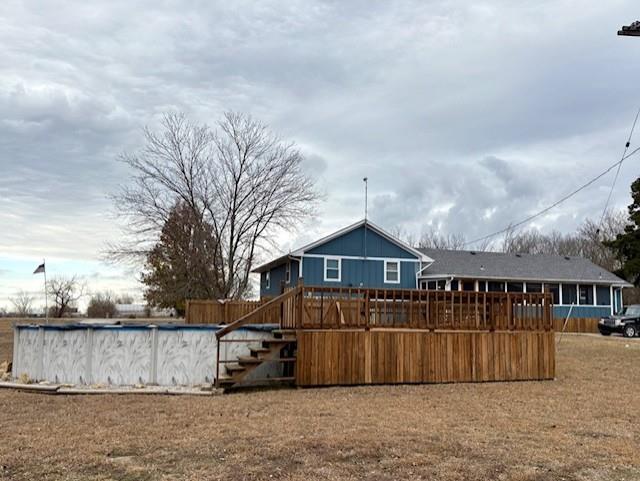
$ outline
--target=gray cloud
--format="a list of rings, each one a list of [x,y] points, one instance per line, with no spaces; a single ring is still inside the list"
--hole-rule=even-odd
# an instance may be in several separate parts
[[[213,122],[226,109],[250,112],[299,145],[307,157],[305,166],[327,196],[314,223],[280,237],[284,250],[363,216],[363,175],[370,178],[370,215],[378,223],[418,234],[425,224],[474,237],[495,230],[548,204],[616,161],[636,109],[639,43],[614,35],[620,24],[634,19],[636,5],[629,0],[610,2],[585,1],[578,10],[570,0],[527,3],[492,0],[481,2],[304,2],[150,2],[111,1],[70,7],[7,1],[0,15],[0,153],[0,255],[40,258],[45,255],[94,262],[105,242],[121,235],[110,215],[109,195],[129,174],[115,159],[120,152],[139,147],[141,126],[155,125],[162,111],[181,109],[200,121]],[[611,176],[534,224],[539,228],[569,230],[602,208]],[[637,174],[637,163],[625,164],[612,202],[617,208],[628,204],[628,185]]]

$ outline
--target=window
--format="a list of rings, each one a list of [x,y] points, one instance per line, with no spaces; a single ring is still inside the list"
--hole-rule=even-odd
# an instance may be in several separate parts
[[[542,291],[542,284],[540,283],[531,283],[527,282],[526,287],[527,293],[541,293]]]
[[[285,282],[286,284],[290,284],[291,278],[291,264],[290,262],[285,265]]]
[[[562,284],[562,304],[568,305],[571,304],[575,304],[577,300],[577,289],[576,285],[570,284]]]
[[[560,304],[559,288],[559,284],[546,284],[545,282],[545,290],[551,293],[552,295],[553,300],[553,304],[556,305]]]
[[[450,285],[450,290],[453,291],[458,291],[459,289],[459,281],[457,280],[451,280]]]
[[[473,281],[462,281],[462,290],[465,291],[475,291],[475,282]]]
[[[341,258],[330,258],[324,257],[324,281],[334,281],[339,282],[341,279]]]
[[[400,283],[400,263],[397,261],[388,261],[384,260],[384,283]]]
[[[505,290],[505,286],[504,282],[497,282],[489,281],[488,284],[488,289],[486,289],[490,292],[504,292]]]
[[[594,305],[593,298],[593,285],[579,285],[579,305]]]
[[[427,281],[426,286],[427,290],[445,290],[446,282],[446,280],[433,280],[431,281]]]
[[[507,292],[523,292],[523,283],[521,282],[508,282],[507,285]]]
[[[596,286],[596,301],[597,305],[602,306],[611,306],[611,301],[610,290],[609,286]]]
[[[270,272],[266,272],[265,275],[265,285],[266,289],[270,289]]]
[[[478,291],[481,292],[486,292],[487,290],[487,282],[485,281],[478,281]]]
[[[619,313],[621,315],[632,317],[640,316],[640,307],[632,305],[633,306],[627,306],[622,308]]]

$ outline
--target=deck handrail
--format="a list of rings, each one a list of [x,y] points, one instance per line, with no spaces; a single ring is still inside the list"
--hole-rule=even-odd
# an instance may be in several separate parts
[[[245,325],[250,324],[256,320],[261,315],[270,309],[282,304],[289,299],[302,291],[302,286],[296,287],[286,291],[282,294],[270,300],[253,311],[243,316],[231,323],[216,331],[216,337],[218,340],[227,334]]]
[[[435,291],[408,289],[385,289],[330,286],[314,286],[304,285],[300,298],[299,315],[294,318],[294,324],[286,327],[297,329],[323,329],[390,327],[455,330],[460,329],[489,330],[552,330],[552,298],[550,292],[534,293],[458,291]]]

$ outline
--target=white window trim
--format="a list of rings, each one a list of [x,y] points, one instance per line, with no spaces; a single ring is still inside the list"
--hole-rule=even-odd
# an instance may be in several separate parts
[[[341,276],[342,258],[340,257],[325,256],[324,259],[324,264],[323,277],[325,282],[341,282]],[[336,260],[338,263],[338,278],[327,278],[327,261],[329,260]]]
[[[270,271],[268,271],[265,273],[266,289],[270,289]]]
[[[285,282],[286,284],[290,284],[291,282],[291,262],[288,262],[285,266]]]
[[[399,260],[393,259],[385,259],[384,262],[384,283],[393,284],[400,284],[401,280],[401,263]],[[389,262],[397,264],[398,269],[397,270],[397,280],[394,281],[388,280],[387,275],[387,266]]]

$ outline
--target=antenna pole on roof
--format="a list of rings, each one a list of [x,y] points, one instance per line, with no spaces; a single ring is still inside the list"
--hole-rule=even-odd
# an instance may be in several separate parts
[[[364,256],[366,259],[367,245],[367,241],[366,236],[367,230],[368,196],[368,177],[363,177],[363,181],[365,185],[365,193],[364,226]]]
[[[368,200],[368,177],[364,177],[363,180],[363,181],[365,185],[365,202],[364,217],[365,221],[367,220]]]

